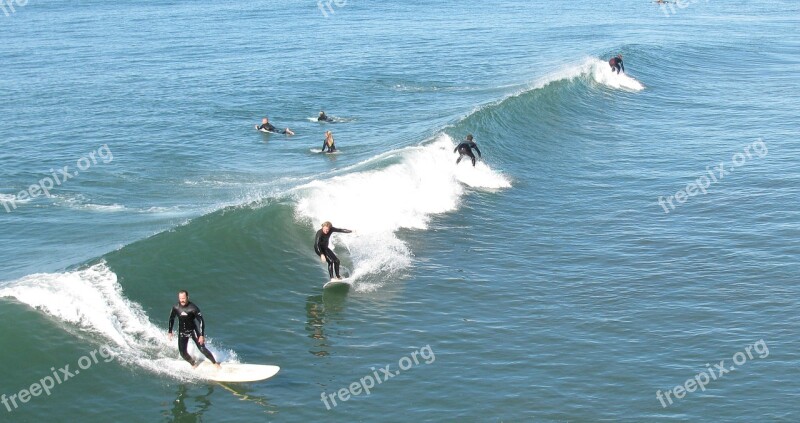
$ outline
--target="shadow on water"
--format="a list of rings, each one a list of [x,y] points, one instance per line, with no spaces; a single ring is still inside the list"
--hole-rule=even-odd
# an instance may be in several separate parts
[[[184,384],[178,385],[177,397],[172,404],[172,408],[166,413],[168,422],[181,423],[200,422],[204,413],[210,408],[211,404],[210,397],[214,391],[214,387],[211,385],[196,389],[204,389],[208,391],[203,394],[193,395],[189,395],[189,388]],[[193,411],[189,410],[192,407]]]
[[[167,422],[176,423],[187,423],[200,422],[204,421],[203,414],[211,408],[212,402],[210,398],[214,392],[215,386],[219,386],[231,393],[241,401],[248,401],[258,405],[265,409],[265,413],[270,414],[276,413],[275,406],[269,403],[267,399],[263,397],[249,394],[250,389],[245,385],[217,383],[202,386],[182,384],[178,385],[178,390],[176,398],[173,402],[170,410],[164,412]],[[199,394],[192,394],[189,390],[203,390],[206,392]]]
[[[308,337],[313,340],[310,353],[316,356],[322,357],[330,355],[328,350],[331,345],[325,331],[325,325],[331,322],[344,308],[348,290],[347,285],[340,289],[330,289],[325,291],[323,295],[315,295],[307,297],[306,308],[306,313],[307,319],[305,328],[309,333]]]

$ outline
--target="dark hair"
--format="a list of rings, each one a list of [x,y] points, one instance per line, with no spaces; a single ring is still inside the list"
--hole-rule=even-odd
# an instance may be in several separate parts
[[[472,139],[473,141],[473,136],[472,134],[468,134],[466,137],[466,139],[471,141]]]
[[[184,290],[180,290],[178,293],[179,295],[181,294],[185,294],[187,297],[188,299],[189,295],[188,291]]]

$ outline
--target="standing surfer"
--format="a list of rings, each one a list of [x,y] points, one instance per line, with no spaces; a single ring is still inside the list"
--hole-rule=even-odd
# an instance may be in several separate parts
[[[171,340],[173,337],[173,327],[175,318],[178,317],[179,322],[178,335],[178,346],[181,357],[188,362],[195,368],[199,365],[187,351],[188,342],[191,337],[199,351],[205,355],[218,369],[220,365],[215,359],[212,353],[205,347],[204,330],[204,321],[201,313],[198,307],[189,301],[189,294],[185,289],[178,292],[178,303],[173,306],[169,320],[169,326],[168,335]],[[195,324],[195,320],[199,323],[199,329]]]
[[[620,74],[620,69],[623,73],[625,72],[623,63],[622,56],[623,55],[619,54],[617,56],[610,59],[609,62],[610,67],[611,65],[612,72],[616,70],[617,74]]]
[[[472,148],[477,152],[479,157],[482,157],[482,155],[476,144],[473,140],[472,134],[468,134],[465,141],[461,143],[455,148],[454,152],[458,151],[459,156],[455,164],[459,164],[459,163],[465,155],[470,157],[472,162],[473,168],[476,163],[476,157],[472,152]]]
[[[335,273],[336,279],[341,280],[340,271],[340,262],[338,258],[329,247],[329,239],[334,232],[347,233],[351,233],[352,230],[336,228],[332,226],[331,222],[327,221],[322,224],[321,229],[316,232],[314,246],[315,251],[322,261],[326,261],[328,265],[329,276],[333,281]]]

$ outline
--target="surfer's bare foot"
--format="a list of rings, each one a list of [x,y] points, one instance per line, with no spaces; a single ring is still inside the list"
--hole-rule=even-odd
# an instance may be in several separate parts
[[[192,364],[192,368],[196,369],[199,365],[201,363],[197,362],[194,362],[196,363]]]
[[[217,370],[221,369],[221,367],[220,363],[216,363],[214,364]]]

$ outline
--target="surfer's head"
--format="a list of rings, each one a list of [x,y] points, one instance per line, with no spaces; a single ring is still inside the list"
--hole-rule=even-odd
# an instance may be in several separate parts
[[[324,116],[325,114],[325,112],[324,111],[320,111],[319,116]]]
[[[468,141],[472,141],[473,140],[473,136],[472,134],[468,134],[466,137],[466,138]]]
[[[265,124],[269,122],[268,118],[266,117],[265,116],[262,120],[262,123]]]
[[[181,306],[186,306],[188,303],[189,295],[188,291],[184,290],[180,290],[178,293],[178,299]]]
[[[332,226],[331,222],[330,221],[326,221],[322,223],[322,229],[325,234],[329,233]]]

